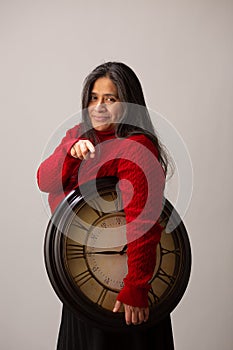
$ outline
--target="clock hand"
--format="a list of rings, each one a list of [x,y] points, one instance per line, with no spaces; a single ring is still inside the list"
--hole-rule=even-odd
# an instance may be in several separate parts
[[[123,255],[127,249],[127,245],[125,245],[119,253],[121,255]]]
[[[128,246],[124,246],[122,250],[120,251],[113,251],[109,250],[105,251],[98,251],[88,252],[85,254],[89,255],[98,254],[111,255],[115,255],[117,254],[122,255],[124,254],[127,247]]]

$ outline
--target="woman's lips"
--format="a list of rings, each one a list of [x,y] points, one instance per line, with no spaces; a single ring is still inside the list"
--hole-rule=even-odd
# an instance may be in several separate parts
[[[109,120],[111,118],[109,116],[101,115],[92,115],[92,118],[96,121],[102,122],[105,121]]]

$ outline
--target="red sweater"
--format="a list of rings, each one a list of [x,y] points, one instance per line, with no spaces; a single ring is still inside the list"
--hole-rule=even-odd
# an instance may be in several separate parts
[[[133,306],[144,307],[148,306],[148,291],[150,287],[149,283],[154,271],[156,261],[155,250],[161,236],[162,227],[156,222],[161,211],[165,177],[157,158],[157,151],[153,143],[143,134],[130,136],[124,139],[116,139],[114,131],[97,132],[100,142],[96,147],[95,158],[82,161],[71,156],[70,152],[71,148],[80,138],[80,126],[78,125],[68,131],[60,144],[51,156],[41,163],[37,173],[38,183],[40,190],[49,193],[49,202],[52,213],[64,197],[72,190],[83,183],[98,177],[115,176],[120,180],[128,180],[119,182],[127,225],[127,236],[128,246],[127,250],[128,260],[128,273],[124,280],[124,286],[118,295],[117,299],[126,304]]]

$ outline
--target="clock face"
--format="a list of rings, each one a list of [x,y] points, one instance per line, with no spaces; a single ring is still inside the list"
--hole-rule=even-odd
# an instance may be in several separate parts
[[[117,295],[123,286],[123,280],[127,273],[127,256],[126,223],[124,211],[120,210],[121,196],[116,187],[117,180],[113,178],[96,179],[99,196],[95,197],[92,190],[92,182],[80,189],[74,190],[58,208],[51,219],[47,229],[45,240],[45,262],[50,280],[61,301],[69,306],[78,316],[106,329],[130,327],[124,325],[123,308],[116,314],[112,312]],[[164,228],[160,241],[155,252],[156,256],[156,264],[153,276],[151,280],[151,288],[148,294],[148,299],[150,307],[150,321],[138,327],[146,327],[159,321],[174,309],[183,295],[188,283],[191,266],[191,254],[189,242],[186,230],[178,214],[173,215],[173,220],[179,223],[171,233],[166,233],[165,228],[174,208],[166,199],[164,209],[160,218],[160,223]]]
[[[97,305],[108,310],[112,310],[115,302],[117,294],[123,286],[123,279],[127,273],[127,245],[123,245],[112,246],[111,231],[113,228],[117,229],[121,242],[125,235],[125,216],[123,212],[115,212],[105,215],[101,212],[96,213],[90,205],[86,202],[83,207],[74,209],[74,215],[67,230],[67,235],[64,239],[64,260],[67,272],[77,288],[92,302]],[[107,192],[102,194],[102,198],[109,197],[115,198],[115,192]],[[105,249],[103,248],[101,242],[104,242]],[[82,224],[80,221],[80,214],[82,217]]]

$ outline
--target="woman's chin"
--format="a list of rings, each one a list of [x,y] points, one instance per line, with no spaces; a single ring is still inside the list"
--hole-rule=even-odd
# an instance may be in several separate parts
[[[113,129],[114,127],[114,125],[112,124],[103,124],[101,125],[93,125],[93,128],[98,131],[108,131]]]

